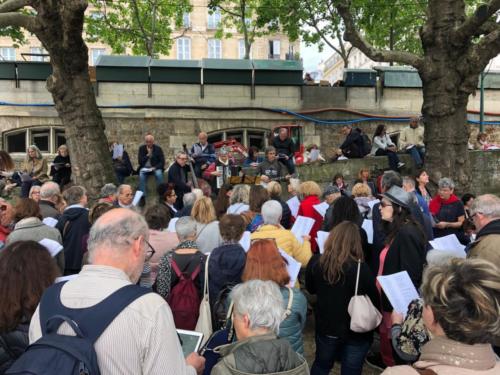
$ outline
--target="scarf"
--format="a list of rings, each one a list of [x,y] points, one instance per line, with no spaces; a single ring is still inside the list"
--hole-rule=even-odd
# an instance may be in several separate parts
[[[449,199],[445,200],[440,197],[441,196],[437,195],[430,201],[429,205],[429,209],[432,215],[436,215],[438,214],[440,210],[442,205],[448,205],[456,202],[459,201],[458,197],[454,194],[452,194]]]

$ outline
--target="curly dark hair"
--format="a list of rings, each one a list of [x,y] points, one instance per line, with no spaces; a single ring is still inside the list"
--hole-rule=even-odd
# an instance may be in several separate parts
[[[45,289],[52,285],[59,273],[56,263],[46,248],[35,241],[17,241],[4,248],[0,255],[0,333],[6,333],[12,331],[20,324],[24,322],[29,322],[38,304]]]

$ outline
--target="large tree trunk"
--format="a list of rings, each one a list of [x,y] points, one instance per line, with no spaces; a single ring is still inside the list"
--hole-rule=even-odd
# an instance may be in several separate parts
[[[35,33],[50,54],[53,73],[47,82],[47,87],[53,97],[56,109],[65,128],[66,137],[70,152],[74,182],[85,187],[91,196],[97,196],[102,186],[106,183],[115,181],[110,155],[104,130],[105,126],[100,112],[97,106],[88,71],[88,51],[82,37],[84,14],[87,4],[87,0],[67,0],[62,2],[58,0],[39,1],[36,7],[38,12],[37,17],[38,25]]]

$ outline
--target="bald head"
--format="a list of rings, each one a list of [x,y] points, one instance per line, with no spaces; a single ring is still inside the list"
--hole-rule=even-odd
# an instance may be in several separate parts
[[[154,139],[153,135],[149,134],[147,134],[144,139],[145,140],[145,144],[149,147],[151,147],[154,143]]]

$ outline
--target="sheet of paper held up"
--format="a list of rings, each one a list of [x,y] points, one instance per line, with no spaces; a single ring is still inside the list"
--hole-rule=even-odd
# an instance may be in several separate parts
[[[329,235],[329,232],[323,231],[318,231],[316,240],[317,242],[320,254],[323,254],[324,252],[324,246],[325,242]]]
[[[134,196],[132,203],[133,206],[137,206],[144,193],[140,190],[137,190]]]
[[[433,249],[440,250],[445,250],[453,253],[458,257],[462,258],[466,258],[465,246],[461,244],[455,234],[451,234],[443,237],[436,238],[429,242]]]
[[[239,242],[239,243],[247,253],[250,248],[251,242],[251,237],[250,239],[251,233],[252,232],[246,231],[245,231],[242,236]]]
[[[312,149],[310,153],[310,159],[311,161],[315,161],[318,160],[320,154],[320,150],[318,149]]]
[[[373,244],[373,221],[369,219],[364,219],[363,224],[362,222],[362,227],[365,231],[367,235],[367,239],[369,244]]]
[[[315,222],[315,220],[314,219],[302,216],[298,216],[291,230],[291,231],[299,241],[299,242],[303,243],[303,238],[301,237],[305,235],[309,235],[309,234]]]
[[[112,158],[115,159],[122,158],[123,156],[124,147],[123,144],[115,144],[113,148],[113,154]]]
[[[395,311],[402,313],[405,317],[406,315],[409,303],[413,300],[419,298],[419,295],[410,278],[406,270],[390,275],[382,276],[378,276],[377,280],[381,286]]]
[[[286,260],[288,264],[287,263],[287,268],[290,278],[290,282],[289,286],[291,287],[295,286],[301,267],[301,263],[297,262],[294,258],[281,249],[278,250],[281,254]]]
[[[172,218],[170,221],[168,226],[167,229],[168,232],[174,232],[174,233],[176,232],[175,228],[176,220],[177,222],[178,218]]]
[[[47,249],[52,257],[55,257],[62,249],[63,251],[63,247],[59,242],[50,239],[45,238],[39,241],[39,243]]]
[[[321,203],[313,206],[316,211],[323,217],[325,216],[326,212],[329,207],[329,205],[327,202],[323,202]]]
[[[299,199],[295,196],[294,196],[286,202],[288,205],[291,211],[291,213],[293,217],[297,217],[300,204],[300,203]]]
[[[57,219],[50,217],[45,217],[42,222],[46,225],[54,228],[57,225],[58,221]]]

